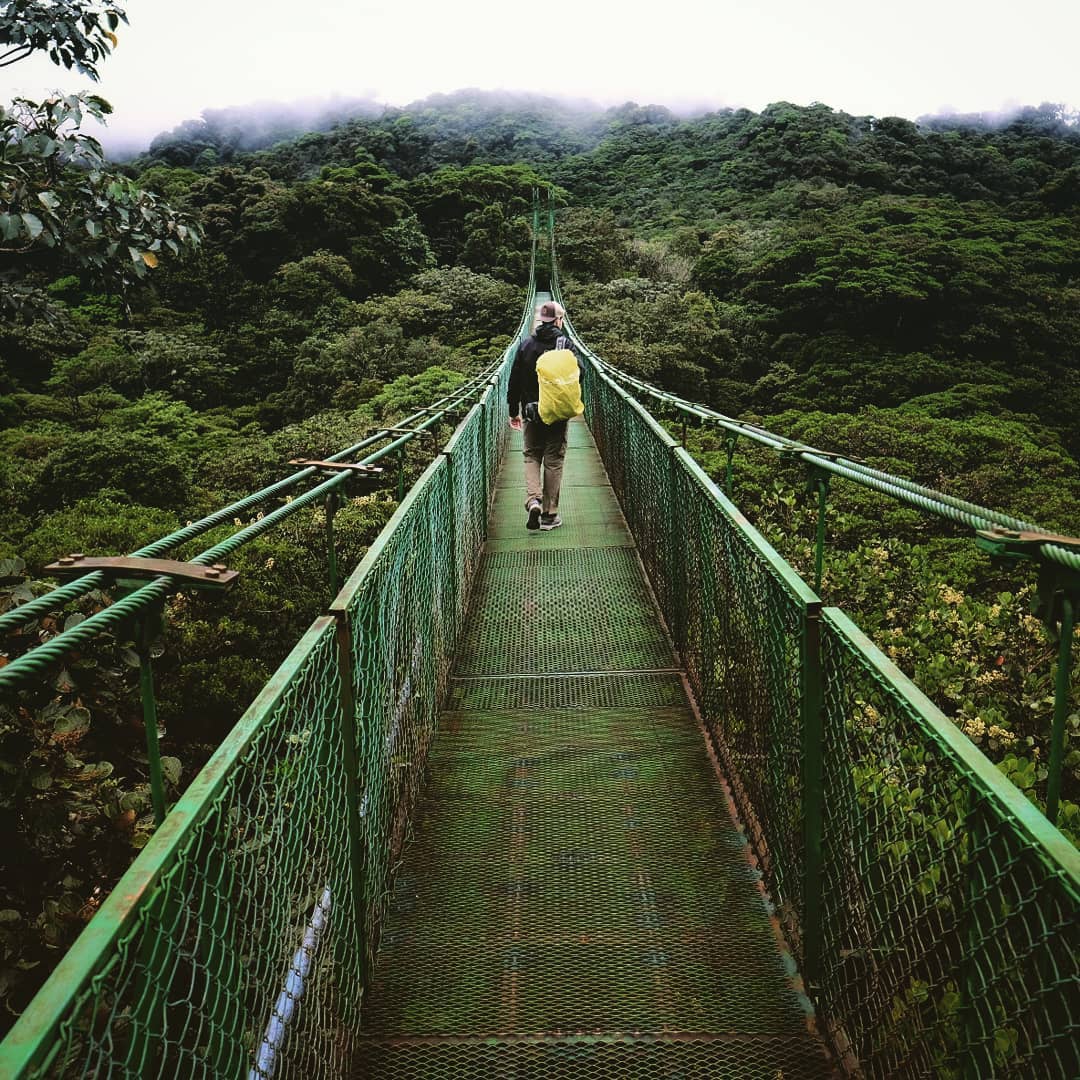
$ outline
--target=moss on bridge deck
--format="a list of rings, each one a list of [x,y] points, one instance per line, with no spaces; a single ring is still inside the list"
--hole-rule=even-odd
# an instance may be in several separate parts
[[[622,516],[586,425],[572,425],[558,530],[531,533],[524,530],[523,469],[517,435],[498,481],[485,551],[447,709],[442,715],[413,842],[406,848],[366,1005],[357,1075],[367,1077],[586,1078],[810,1077],[831,1075],[770,921],[768,909],[692,711]]]

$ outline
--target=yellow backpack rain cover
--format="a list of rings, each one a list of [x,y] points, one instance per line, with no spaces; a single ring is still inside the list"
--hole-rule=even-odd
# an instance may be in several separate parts
[[[539,384],[539,413],[541,421],[546,424],[553,424],[582,414],[584,410],[581,394],[578,363],[575,355],[570,349],[554,349],[542,354],[535,365]]]

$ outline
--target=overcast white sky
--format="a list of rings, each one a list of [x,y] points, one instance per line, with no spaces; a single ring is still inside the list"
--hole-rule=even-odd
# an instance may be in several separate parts
[[[119,49],[102,64],[101,92],[117,109],[109,128],[115,135],[151,137],[210,107],[338,96],[370,96],[389,104],[403,104],[431,93],[470,87],[533,91],[617,103],[762,107],[780,99],[806,105],[815,100],[856,114],[916,116],[939,111],[994,111],[1048,101],[1080,106],[1080,0],[907,0],[889,3],[871,0],[672,0],[637,6],[622,0],[582,0],[543,7],[500,0],[359,0],[354,4],[315,0],[122,0],[132,25],[121,28]],[[0,71],[0,91],[39,96],[48,88],[83,89],[88,81],[36,57]]]

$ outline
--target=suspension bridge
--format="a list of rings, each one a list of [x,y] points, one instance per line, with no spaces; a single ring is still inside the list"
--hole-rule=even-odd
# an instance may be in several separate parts
[[[432,407],[122,560],[67,560],[72,582],[0,618],[25,619],[106,584],[128,581],[122,599],[0,670],[0,688],[10,688],[122,620],[136,620],[152,777],[156,759],[150,626],[164,596],[195,580],[224,586],[225,559],[245,541],[307,507],[325,505],[333,598],[195,780],[170,809],[159,776],[154,787],[160,823],[153,837],[0,1047],[2,1076],[645,1078],[895,1076],[1080,1076],[1080,854],[867,638],[778,555],[647,407],[716,424],[730,441],[748,438],[806,462],[823,508],[828,477],[841,476],[976,530],[988,551],[1038,561],[1060,633],[1058,718],[1064,723],[1080,551],[1074,541],[687,403],[609,367],[567,326],[586,363],[584,420],[571,423],[559,530],[525,533],[520,436],[507,431],[504,398],[515,346],[541,300],[561,297],[549,211],[550,272],[538,277],[536,247],[519,333],[499,362]],[[338,579],[331,523],[342,485],[448,420],[454,430],[348,580]],[[310,484],[300,495],[186,564],[160,557],[218,524]],[[1060,759],[1047,800],[1060,798]]]

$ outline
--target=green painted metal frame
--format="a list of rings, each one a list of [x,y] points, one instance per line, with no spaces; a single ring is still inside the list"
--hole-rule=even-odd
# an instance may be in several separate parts
[[[831,901],[824,928],[827,963],[816,998],[838,1044],[850,1051],[869,1075],[944,1075],[1070,1077],[1080,1074],[1080,1002],[1075,991],[1080,975],[1080,853],[839,608],[825,608],[822,613],[828,663],[829,700],[825,709],[825,753],[831,762],[830,819],[826,823],[825,882],[848,882]],[[845,799],[834,762],[856,748],[860,723],[851,710],[873,702],[883,717],[911,777],[905,798],[891,810],[865,781]],[[867,1002],[865,972],[851,988],[853,924],[860,922],[874,952],[878,1001]],[[843,831],[864,837],[855,861],[829,832],[847,815]],[[861,878],[863,861],[884,863],[890,880],[875,891]],[[949,937],[931,935],[919,921],[896,928],[898,911],[917,911],[928,926],[953,926]],[[843,667],[847,695],[837,695],[835,683]],[[903,764],[897,790],[904,791]],[[885,737],[875,733],[867,746]]]
[[[244,759],[270,717],[280,707],[291,682],[320,640],[332,631],[332,619],[323,616],[315,621],[172,809],[139,856],[125,874],[0,1045],[0,1075],[11,1078],[43,1074],[50,1070],[59,1047],[57,1038],[78,993],[108,965],[123,936],[136,926],[143,909],[156,903],[155,889],[165,872],[175,864],[188,840],[210,811],[233,773],[243,767]]]
[[[656,546],[658,532],[669,549],[686,553],[696,538],[686,534],[683,522],[703,513],[719,513],[783,588],[773,596],[797,606],[800,696],[797,724],[800,751],[798,837],[776,836],[775,817],[762,806],[749,807],[751,815],[767,811],[747,824],[805,982],[840,1053],[872,1075],[893,1075],[897,1058],[913,1069],[920,1055],[938,1054],[935,1066],[981,1075],[1010,1068],[1010,1060],[996,1044],[1018,1030],[1012,1064],[1062,1078],[1080,1065],[1071,1032],[1077,1021],[1075,1005],[1066,1004],[1076,973],[1080,854],[839,610],[822,608],[819,600],[673,439],[595,365],[587,385],[587,414],[612,477],[625,475],[633,455],[644,461],[643,434],[693,482],[698,508],[662,492],[643,506],[641,488],[632,481],[621,490],[623,508],[684,661],[707,727],[721,745],[721,757],[737,792],[741,785],[737,730],[730,734],[709,708],[718,698],[708,685],[711,667],[692,654],[702,639],[687,626],[682,582],[664,583],[670,563]],[[849,767],[834,759],[842,752],[836,738],[852,722],[850,707],[839,695],[835,662],[824,663],[840,646],[850,652],[855,664],[846,677],[857,696],[875,692],[913,723],[912,745],[933,746],[945,784],[970,793],[973,829],[982,828],[986,836],[976,862],[962,849],[952,879],[943,867],[942,905],[959,889],[968,928],[947,948],[911,927],[908,941],[896,926],[882,925],[877,949],[891,958],[904,948],[944,1002],[955,992],[971,1035],[965,1039],[950,1035],[947,1004],[923,1018],[929,1030],[918,1040],[892,1019],[903,1010],[894,996],[871,1018],[848,1005],[844,978],[847,928],[865,906],[873,913],[892,896],[885,887],[869,906],[858,903],[841,917],[846,891],[824,892],[854,871],[849,852],[836,842],[837,806],[864,824],[846,824],[840,833],[866,834],[863,842],[892,853],[906,843],[875,801],[861,815]],[[988,922],[1019,918],[1009,929],[1019,948],[1031,937],[1060,1005],[1047,1009],[1040,994],[1000,988],[1010,979],[987,931]],[[1006,896],[1028,889],[1023,916],[1009,915]],[[923,818],[932,823],[941,810],[912,787]],[[1005,850],[1017,850],[1034,868],[1010,871]],[[657,501],[672,512],[656,529]],[[1061,958],[1052,972],[1048,955],[1053,952]],[[906,992],[903,982],[894,987],[895,996]]]
[[[720,754],[801,972],[838,1052],[868,1075],[947,1073],[1071,1076],[1080,1072],[1076,994],[1080,855],[842,613],[820,601],[691,458],[580,343],[593,364],[584,385],[588,417],[706,724]],[[445,448],[424,473],[324,615],[317,620],[173,810],[0,1048],[0,1072],[15,1077],[70,1072],[73,1046],[118,1074],[142,1075],[152,1061],[162,1066],[170,1018],[159,1003],[175,975],[184,882],[197,915],[222,888],[264,889],[267,906],[281,907],[272,884],[242,861],[247,847],[231,848],[234,826],[223,817],[223,792],[257,790],[269,770],[289,770],[312,717],[328,726],[313,755],[326,822],[344,840],[327,874],[335,898],[330,930],[334,967],[313,966],[298,1022],[321,1049],[293,1040],[307,1067],[342,1071],[378,935],[394,851],[409,814],[457,638],[507,431],[502,405],[514,343]],[[272,984],[250,999],[230,945],[251,930],[215,901],[186,953],[206,984],[180,1029],[204,1032],[193,1052],[221,1076],[243,1071],[236,1046],[258,1047]],[[111,986],[126,971],[136,979],[133,1043],[92,1037]],[[281,959],[259,970],[264,980],[288,963],[295,944],[276,931]],[[286,749],[279,761],[254,755],[274,730]],[[913,809],[873,778],[887,765]],[[535,297],[531,288],[518,334],[527,331]],[[308,910],[307,892],[296,913],[284,910],[289,927]],[[301,685],[324,695],[296,706]],[[192,853],[205,835],[211,847],[197,862]],[[287,813],[273,798],[266,813]],[[324,1018],[315,1001],[334,1005]]]
[[[822,603],[657,422],[613,378],[570,327],[576,345],[593,364],[585,388],[588,417],[709,730],[717,742],[752,840],[812,1000],[842,1060],[868,1075],[1009,1075],[1080,1076],[1080,1003],[1075,992],[1080,954],[1080,854],[949,720],[841,612]],[[740,800],[739,719],[729,731],[715,683],[723,671],[697,653],[711,646],[705,634],[687,623],[689,562],[702,535],[687,532],[687,521],[718,512],[781,586],[772,601],[796,606],[798,619],[787,623],[798,648],[799,686],[797,783],[800,813],[787,819],[801,842],[776,836],[785,819]],[[866,782],[875,758],[847,758],[844,732],[858,730],[860,701],[889,710],[908,742],[896,754],[925,755],[941,789],[967,802],[969,833],[950,825],[939,796],[923,794],[913,765],[909,791],[916,817],[897,816]],[[671,477],[693,479],[693,488],[659,487],[645,503],[642,477],[631,476],[634,461],[656,481],[647,460],[650,453],[669,456]],[[922,902],[928,921],[942,909],[960,912],[952,938],[929,938],[921,924],[902,922]],[[888,996],[862,1008],[857,1002],[875,996],[852,972],[863,961],[892,975]],[[885,865],[896,859],[895,881],[856,882],[860,857]],[[945,834],[954,845],[928,871],[919,862]],[[832,461],[811,462],[820,506]],[[861,953],[849,947],[865,921],[868,938]],[[1068,642],[1071,610],[1061,604],[1062,641]],[[682,556],[673,562],[658,549],[658,538]],[[863,854],[844,846],[845,837],[862,845]],[[698,561],[699,572],[715,579],[715,571]],[[1024,965],[1025,977],[1013,974],[1014,965]],[[911,1027],[917,1009],[922,1030]],[[1065,652],[1057,673],[1068,670]]]
[[[1033,524],[910,481],[837,454],[829,454],[666,392],[594,358],[603,371],[618,383],[655,402],[670,415],[684,418],[693,417],[697,423],[708,422],[726,431],[727,458],[725,487],[730,494],[733,488],[732,459],[735,439],[742,436],[806,464],[809,475],[808,491],[818,498],[814,588],[820,591],[823,576],[826,529],[826,506],[830,477],[841,477],[927,513],[973,530],[978,546],[997,558],[1032,561],[1040,567],[1039,602],[1045,612],[1067,607],[1073,611],[1080,603],[1080,539],[1062,537]],[[1068,713],[1070,692],[1067,665],[1071,664],[1071,634],[1063,634],[1068,646],[1059,650],[1050,759],[1048,767],[1046,813],[1050,823],[1056,822],[1067,736],[1062,718]],[[1045,618],[1052,639],[1063,633],[1063,621]]]
[[[787,895],[797,881],[798,915],[785,921],[788,933],[798,944],[804,978],[812,985],[816,978],[821,942],[821,876],[823,803],[822,764],[822,686],[820,652],[820,600],[675,439],[633,398],[606,375],[595,359],[586,386],[587,416],[621,500],[626,517],[675,644],[682,655],[699,704],[737,789],[746,787],[733,746],[725,744],[722,731],[710,721],[708,704],[717,699],[709,673],[711,662],[693,656],[703,631],[695,631],[688,620],[688,590],[683,561],[695,539],[684,533],[685,515],[674,509],[687,498],[724,522],[723,528],[737,536],[777,584],[776,598],[788,606],[799,629],[798,702],[794,703],[800,718],[802,771],[799,815],[802,825],[796,846],[802,850],[788,866],[760,823],[751,821],[768,881],[774,892]],[[644,434],[669,463],[670,490],[657,492],[655,475],[647,482],[630,469],[632,429]],[[756,809],[746,798],[738,800],[744,816],[753,817]],[[586,345],[574,334],[575,345],[593,359]],[[666,507],[669,514],[657,513],[658,507]],[[702,573],[711,573],[711,568],[703,564]]]
[[[78,1030],[86,995],[103,993],[112,972],[126,966],[145,971],[166,963],[182,942],[171,938],[166,925],[179,915],[168,893],[158,891],[165,877],[183,865],[191,839],[228,785],[244,785],[260,765],[244,757],[275,720],[315,651],[333,650],[337,708],[330,725],[337,732],[338,748],[323,747],[339,765],[342,789],[332,795],[343,807],[347,857],[335,873],[350,901],[334,907],[352,914],[335,922],[338,933],[334,950],[342,992],[352,1000],[341,1015],[356,1029],[371,950],[348,946],[351,939],[374,944],[368,933],[384,897],[372,898],[368,886],[371,852],[361,819],[364,795],[374,779],[364,771],[362,755],[367,717],[359,707],[357,689],[370,675],[353,664],[357,630],[353,617],[354,602],[398,534],[438,479],[445,484],[457,455],[473,455],[472,474],[484,478],[471,493],[471,514],[480,524],[471,531],[480,546],[496,469],[506,445],[506,429],[498,395],[504,395],[517,342],[531,324],[536,292],[531,283],[517,332],[500,360],[467,393],[481,396],[457,427],[444,451],[428,466],[330,606],[328,615],[318,618],[173,809],[0,1046],[0,1075],[18,1077],[69,1073],[71,1048],[95,1037]],[[207,1064],[219,1075],[242,1075],[236,1066],[238,1020],[247,1045],[258,1045],[262,1015],[224,1019],[219,1008],[194,1020],[194,1028],[215,1024],[202,1054],[215,1047],[221,1058]],[[119,1060],[110,1069],[124,1075],[140,1075],[153,1055],[160,1057],[164,1028],[157,1022],[159,985],[144,974],[137,982],[136,1033],[141,1041],[125,1053],[140,1062],[134,1073]],[[305,504],[334,495],[345,477],[334,477],[195,560],[213,561]],[[150,583],[111,606],[127,618],[164,597],[172,586],[167,577]],[[469,579],[455,580],[450,617],[438,646],[451,655],[467,602]],[[395,439],[365,460],[370,463],[398,451],[415,434]],[[444,535],[431,531],[426,538],[432,561],[442,551]],[[448,573],[462,574],[477,562],[477,551],[459,565],[448,563]],[[449,532],[460,525],[445,498],[440,505]],[[426,708],[434,711],[445,688],[445,669]],[[441,409],[416,425],[419,431],[438,423],[446,411]],[[228,956],[214,956],[215,966],[229,965]],[[228,861],[232,855],[226,846],[215,857]],[[132,934],[146,943],[132,946]],[[293,944],[282,945],[291,956]],[[213,940],[212,923],[205,930]]]

